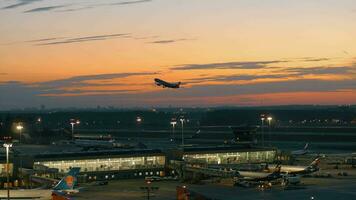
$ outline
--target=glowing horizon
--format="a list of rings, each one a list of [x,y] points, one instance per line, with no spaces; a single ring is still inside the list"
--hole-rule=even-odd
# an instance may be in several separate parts
[[[90,106],[100,105],[115,106],[162,106],[166,105],[183,106],[246,105],[251,106],[268,105],[313,104],[329,105],[334,104],[356,104],[356,47],[354,43],[356,12],[356,2],[348,0],[336,1],[313,1],[271,0],[262,2],[255,0],[139,0],[104,0],[99,2],[92,0],[52,0],[10,0],[0,2],[0,109],[31,107],[43,104],[49,107]],[[155,76],[171,82],[180,81],[184,83],[183,88],[176,90],[169,90],[157,87],[152,83]]]

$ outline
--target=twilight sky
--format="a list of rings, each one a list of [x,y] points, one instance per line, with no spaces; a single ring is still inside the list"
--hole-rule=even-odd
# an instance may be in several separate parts
[[[303,104],[356,104],[356,0],[166,0],[0,0],[0,110],[28,107],[37,107],[42,104],[48,107],[92,107],[97,105],[126,107],[139,106],[205,106],[228,105],[249,106]],[[174,90],[156,87],[152,80],[157,77],[173,82],[181,80],[184,84],[182,89]]]

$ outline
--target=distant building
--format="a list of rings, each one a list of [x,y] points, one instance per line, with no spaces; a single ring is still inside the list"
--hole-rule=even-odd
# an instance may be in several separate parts
[[[277,151],[272,148],[260,148],[248,147],[236,145],[230,146],[206,147],[190,147],[178,150],[174,150],[173,156],[177,159],[181,159],[190,162],[197,162],[209,164],[236,164],[259,163],[270,163],[274,161],[276,157]]]
[[[7,177],[7,168],[6,159],[6,155],[2,154],[0,154],[0,178],[2,179]],[[9,163],[9,173],[11,177],[13,174],[13,163]]]
[[[39,154],[33,156],[33,166],[44,166],[53,169],[57,169],[61,173],[67,173],[71,167],[80,167],[82,177],[84,177],[84,181],[126,178],[135,178],[149,176],[163,176],[166,159],[166,156],[159,150],[112,150],[108,151],[79,152],[67,153],[57,153]]]

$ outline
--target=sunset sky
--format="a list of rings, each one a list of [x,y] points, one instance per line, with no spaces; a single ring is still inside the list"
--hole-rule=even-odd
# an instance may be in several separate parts
[[[356,0],[152,0],[0,0],[0,110],[29,107],[78,107],[113,106],[125,107],[200,106],[219,106],[223,105],[254,106],[301,104],[356,104]],[[160,88],[154,85],[154,77],[173,82],[180,81],[184,83],[181,89]]]

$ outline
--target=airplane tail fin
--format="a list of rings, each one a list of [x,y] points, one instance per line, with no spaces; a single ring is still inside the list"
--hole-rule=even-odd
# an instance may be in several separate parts
[[[304,150],[307,150],[309,145],[309,143],[306,143],[305,147],[304,145]]]
[[[70,169],[70,170],[60,181],[60,182],[52,189],[61,191],[64,190],[70,190],[74,189],[75,186],[77,182],[77,175],[79,174],[80,170],[80,168],[78,167],[74,167]]]
[[[277,164],[274,170],[274,173],[280,173],[281,169],[281,163],[277,163]]]
[[[320,162],[320,157],[317,157],[317,158],[313,160],[313,162],[309,165],[312,167],[317,168]]]

